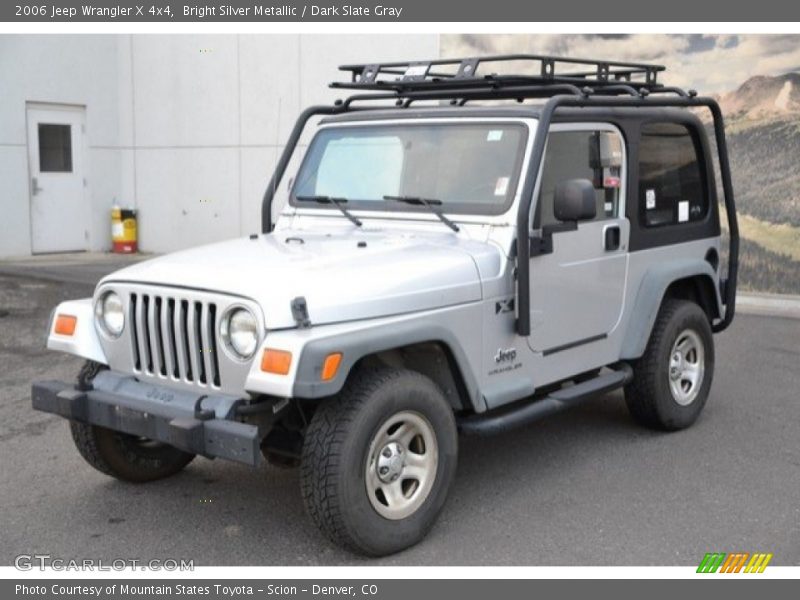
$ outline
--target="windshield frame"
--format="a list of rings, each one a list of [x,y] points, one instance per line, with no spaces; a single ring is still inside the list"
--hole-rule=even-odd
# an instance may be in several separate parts
[[[505,215],[516,204],[522,183],[527,175],[525,167],[533,134],[528,120],[504,117],[430,118],[406,118],[323,123],[318,127],[308,145],[298,168],[295,172],[287,197],[286,208],[290,207],[296,211],[333,211],[335,207],[321,205],[310,206],[308,202],[296,200],[297,182],[302,172],[307,167],[312,155],[311,151],[322,133],[332,129],[378,129],[396,127],[457,127],[482,125],[512,127],[520,132],[520,136],[511,178],[508,185],[511,191],[504,201],[480,206],[473,203],[447,202],[437,207],[442,213],[464,217],[477,217],[490,218]],[[404,213],[412,213],[416,216],[430,214],[430,209],[423,205],[419,206],[386,200],[353,200],[348,198],[347,210],[379,218],[389,216],[400,216]]]

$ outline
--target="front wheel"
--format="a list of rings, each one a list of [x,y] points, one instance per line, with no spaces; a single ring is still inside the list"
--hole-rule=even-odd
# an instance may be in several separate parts
[[[136,483],[143,483],[169,477],[179,472],[196,456],[185,452],[167,444],[76,421],[70,421],[73,440],[82,457],[93,467],[103,473],[124,481]]]
[[[81,456],[93,467],[103,473],[124,481],[139,483],[165,478],[175,474],[184,468],[196,456],[166,444],[89,424],[76,421],[69,421],[73,440]],[[77,378],[79,389],[90,389],[94,377],[108,367],[93,361],[87,361],[81,369]]]
[[[699,306],[693,302],[667,299],[660,309],[644,354],[633,366],[634,374],[633,381],[625,388],[625,399],[631,414],[637,422],[651,428],[663,430],[680,430],[695,423],[707,400],[713,376],[715,358],[712,332],[707,316]]]
[[[457,429],[452,409],[436,384],[421,374],[406,370],[385,368],[358,372],[337,398],[325,402],[317,409],[306,433],[301,466],[301,488],[307,511],[324,534],[335,543],[360,553],[377,556],[398,552],[420,541],[434,523],[444,503],[456,470],[457,454]]]

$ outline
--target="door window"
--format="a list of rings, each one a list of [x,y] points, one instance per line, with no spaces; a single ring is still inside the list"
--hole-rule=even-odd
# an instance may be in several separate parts
[[[72,159],[71,128],[70,124],[56,124],[38,123],[39,156],[39,171],[43,173],[48,172],[72,172]]]
[[[543,166],[536,212],[534,220],[534,228],[557,223],[553,207],[555,187],[561,182],[571,179],[586,179],[593,183],[596,196],[596,221],[619,217],[622,179],[622,140],[618,133],[605,130],[582,130],[580,131],[554,131],[549,133]]]

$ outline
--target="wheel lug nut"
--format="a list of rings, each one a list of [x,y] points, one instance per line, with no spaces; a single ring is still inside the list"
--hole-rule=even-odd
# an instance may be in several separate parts
[[[387,474],[389,470],[388,467],[387,467],[384,466],[379,468],[379,472],[381,475],[385,475]]]
[[[387,458],[390,458],[392,455],[391,449],[387,447],[382,451],[383,456]]]

